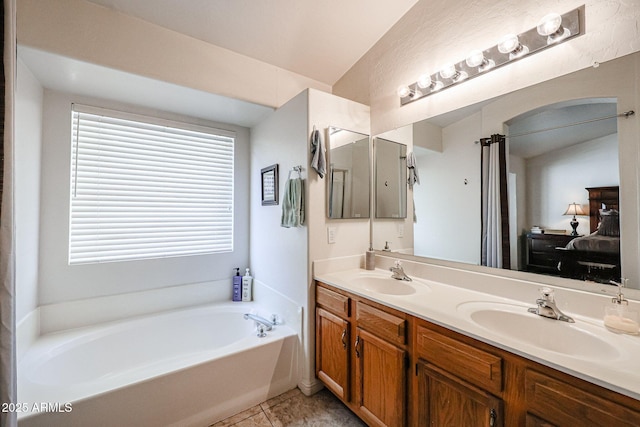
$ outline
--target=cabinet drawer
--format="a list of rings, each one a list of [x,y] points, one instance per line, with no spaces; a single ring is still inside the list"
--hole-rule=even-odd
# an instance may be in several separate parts
[[[316,303],[334,314],[344,317],[349,317],[349,297],[320,286],[316,286]]]
[[[356,309],[356,321],[358,326],[388,341],[401,345],[406,344],[406,320],[397,316],[388,313],[363,303],[359,302]]]
[[[574,426],[578,425],[593,426],[623,426],[628,427],[640,425],[640,413],[607,399],[600,397],[595,394],[527,368],[525,376],[525,396],[527,407],[527,411],[557,426]]]
[[[563,241],[552,239],[531,239],[531,250],[539,252],[550,252],[552,253],[556,251],[555,247],[563,247],[567,245]]]
[[[500,393],[503,387],[502,382],[502,358],[426,328],[419,325],[417,329],[416,352],[418,357],[426,360],[465,380],[470,383],[493,393]]]

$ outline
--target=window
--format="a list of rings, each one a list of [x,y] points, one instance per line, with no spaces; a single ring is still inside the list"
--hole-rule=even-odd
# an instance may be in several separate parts
[[[75,104],[72,109],[71,187],[69,264],[93,263],[228,252],[233,251],[233,175],[235,134],[231,132],[172,122]]]

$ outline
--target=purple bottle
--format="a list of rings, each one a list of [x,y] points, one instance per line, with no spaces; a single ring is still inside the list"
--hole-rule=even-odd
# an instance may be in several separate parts
[[[242,301],[242,277],[239,272],[240,268],[235,268],[236,272],[236,274],[233,278],[233,290],[232,301]]]

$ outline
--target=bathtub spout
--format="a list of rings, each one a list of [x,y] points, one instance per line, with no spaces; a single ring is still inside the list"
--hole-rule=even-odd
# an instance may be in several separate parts
[[[260,316],[248,313],[247,313],[245,314],[244,315],[244,319],[249,319],[253,320],[258,323],[264,325],[266,331],[271,331],[274,325],[274,323]]]

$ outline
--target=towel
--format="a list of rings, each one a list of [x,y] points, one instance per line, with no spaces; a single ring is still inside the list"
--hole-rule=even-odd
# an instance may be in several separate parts
[[[410,188],[412,188],[414,184],[420,184],[417,168],[417,162],[415,156],[413,152],[410,152],[407,157],[408,179],[408,183]]]
[[[311,135],[311,151],[312,159],[311,164],[312,168],[316,170],[321,179],[323,178],[326,172],[326,156],[325,149],[321,135],[318,130],[314,129]]]
[[[286,228],[297,227],[301,227],[304,223],[304,184],[302,178],[291,178],[286,181],[282,206],[281,226]]]

